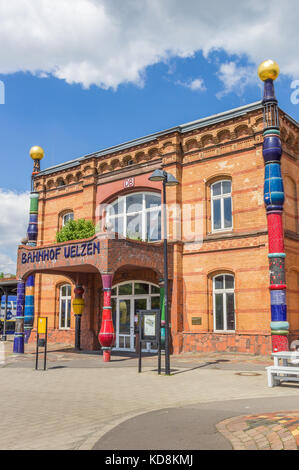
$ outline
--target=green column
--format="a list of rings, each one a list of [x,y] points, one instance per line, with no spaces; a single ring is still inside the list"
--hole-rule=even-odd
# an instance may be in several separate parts
[[[160,301],[161,319],[161,348],[164,349],[165,349],[165,313],[164,294],[164,287],[160,287]]]

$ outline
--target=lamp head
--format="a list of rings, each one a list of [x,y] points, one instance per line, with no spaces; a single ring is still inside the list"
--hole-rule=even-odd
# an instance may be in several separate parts
[[[166,172],[164,170],[160,169],[156,169],[153,173],[148,179],[151,181],[161,181],[165,180],[166,176]]]
[[[179,184],[178,180],[170,173],[167,173],[166,186],[174,186]]]

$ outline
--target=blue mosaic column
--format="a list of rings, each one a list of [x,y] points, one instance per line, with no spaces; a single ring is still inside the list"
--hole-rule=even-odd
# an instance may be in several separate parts
[[[28,241],[28,245],[31,246],[36,246],[37,242],[38,234],[38,204],[39,194],[35,192],[32,191],[30,195],[30,208],[29,225],[27,231]]]
[[[28,343],[34,323],[34,296],[35,276],[33,275],[28,278],[26,282],[25,297],[25,309],[24,334],[25,343]],[[39,194],[31,191],[30,198],[30,209],[29,224],[27,232],[28,240],[28,246],[35,247],[37,243],[38,233],[38,204]]]
[[[289,324],[287,320],[286,289],[285,264],[284,241],[284,235],[282,218],[284,199],[284,189],[280,166],[282,151],[280,137],[278,108],[274,88],[274,80],[279,76],[279,67],[273,60],[268,60],[259,65],[258,74],[260,78],[264,83],[263,111],[264,117],[264,128],[263,155],[265,167],[264,194],[264,200],[266,207],[268,228],[270,284],[271,306],[271,321],[272,351],[275,352],[288,350],[288,342]]]
[[[17,286],[17,303],[16,322],[14,339],[13,350],[14,353],[24,353],[24,316],[25,294],[25,283],[23,280],[19,280]]]

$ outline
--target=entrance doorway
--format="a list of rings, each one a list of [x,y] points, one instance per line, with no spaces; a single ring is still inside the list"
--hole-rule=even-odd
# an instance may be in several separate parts
[[[153,284],[140,281],[133,281],[119,284],[112,289],[112,312],[113,322],[116,334],[116,338],[115,349],[122,351],[136,351],[136,339],[134,329],[134,325],[135,315],[137,315],[138,310],[155,309],[160,309],[160,291],[159,287]],[[153,352],[157,350],[157,345],[149,343],[147,346],[146,351]]]

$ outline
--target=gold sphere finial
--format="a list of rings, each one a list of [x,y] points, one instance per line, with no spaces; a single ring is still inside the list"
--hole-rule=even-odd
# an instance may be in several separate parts
[[[34,160],[42,160],[44,156],[44,150],[39,146],[32,146],[30,150],[30,157]]]
[[[268,59],[260,64],[258,68],[258,74],[259,78],[263,81],[270,79],[275,80],[278,76],[280,72],[279,66],[278,65],[274,60]]]

